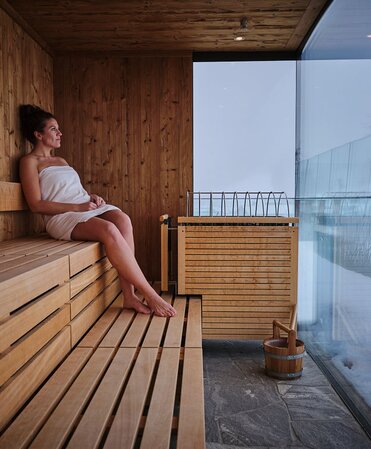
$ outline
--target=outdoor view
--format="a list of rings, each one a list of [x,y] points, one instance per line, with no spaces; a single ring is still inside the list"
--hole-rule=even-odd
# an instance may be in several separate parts
[[[194,192],[230,192],[225,203],[228,213],[232,215],[233,201],[233,192],[239,192],[235,197],[233,214],[237,215],[237,202],[239,215],[250,215],[250,206],[245,199],[243,192],[285,192],[289,198],[294,196],[295,182],[295,121],[296,61],[271,61],[251,62],[236,62],[194,63]],[[256,204],[256,193],[250,196],[252,214],[264,215],[260,201]],[[223,206],[220,195],[214,195],[212,205],[214,215],[221,215]],[[210,202],[206,193],[201,198],[201,215],[210,213]],[[195,197],[195,215],[199,212],[198,197]],[[287,210],[285,201],[282,201],[282,209]],[[264,206],[268,196],[264,195]]]

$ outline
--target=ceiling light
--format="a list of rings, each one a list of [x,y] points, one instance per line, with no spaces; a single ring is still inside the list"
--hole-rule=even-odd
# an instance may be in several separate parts
[[[371,34],[369,34],[368,33],[367,38],[371,38]]]
[[[240,20],[240,25],[239,30],[235,35],[234,40],[237,41],[241,41],[245,39],[246,38],[242,35],[248,30],[248,22],[247,17],[242,17]]]

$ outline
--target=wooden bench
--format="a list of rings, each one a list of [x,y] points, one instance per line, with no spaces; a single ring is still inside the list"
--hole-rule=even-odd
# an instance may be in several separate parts
[[[168,448],[171,440],[178,449],[193,448],[201,449],[205,448],[201,322],[201,299],[188,299],[167,294],[163,297],[174,305],[178,312],[175,318],[169,319],[139,314],[123,309],[115,301],[78,344],[33,398],[0,437],[0,448],[51,448],[63,447],[83,449],[100,447],[111,448]]]
[[[4,427],[9,420],[28,399],[51,372],[62,360],[88,329],[120,293],[120,287],[116,271],[105,256],[102,246],[95,242],[70,242],[56,241],[45,236],[39,236],[12,240],[0,243],[0,386],[0,429]]]
[[[201,321],[201,299],[188,299],[166,294],[165,299],[173,304],[178,312],[175,318],[169,319],[139,314],[123,309],[123,299],[116,270],[112,268],[101,245],[95,242],[69,242],[52,240],[46,234],[0,242],[0,448],[40,448],[67,447],[84,448],[94,447],[131,448],[142,447],[168,448],[171,440],[172,447],[204,449],[205,445]],[[1,210],[19,210],[23,205],[8,198],[6,202],[0,203]],[[9,186],[14,190],[19,193],[19,187]]]

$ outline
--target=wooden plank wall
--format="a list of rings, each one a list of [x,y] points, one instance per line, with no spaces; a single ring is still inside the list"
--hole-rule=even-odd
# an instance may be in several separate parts
[[[57,56],[54,61],[55,99],[55,110],[59,124],[64,134],[60,154],[77,169],[87,190],[101,195],[108,201],[120,207],[130,215],[134,227],[137,257],[146,275],[152,279],[160,279],[160,237],[159,216],[165,212],[174,217],[185,214],[185,192],[192,189],[192,57],[129,57],[106,55],[66,55]]]
[[[53,64],[52,57],[44,50],[5,12],[0,7],[0,142],[0,181],[19,181],[18,172],[18,163],[20,156],[27,151],[26,145],[21,136],[19,128],[18,106],[23,103],[30,103],[39,105],[49,110],[53,110]],[[28,212],[0,212],[0,241],[22,236],[40,230],[40,221],[30,217]]]

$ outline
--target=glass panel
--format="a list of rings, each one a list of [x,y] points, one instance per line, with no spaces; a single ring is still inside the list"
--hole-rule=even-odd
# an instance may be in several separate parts
[[[295,95],[296,61],[251,61],[247,62],[208,62],[194,63],[194,191],[234,192],[255,191],[284,191],[290,196],[294,196],[295,172]]]
[[[371,435],[371,385],[370,381],[371,359],[371,131],[370,93],[371,65],[371,15],[371,2],[367,0],[334,0],[309,40],[298,63],[298,105],[299,109],[297,167],[298,179],[297,192],[300,223],[299,264],[299,330],[310,352],[330,375],[338,389],[367,431]]]

